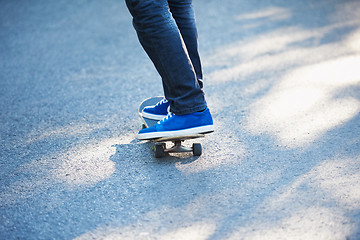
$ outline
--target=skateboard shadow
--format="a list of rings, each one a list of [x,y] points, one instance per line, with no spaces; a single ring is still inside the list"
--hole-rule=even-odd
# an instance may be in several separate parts
[[[155,143],[148,141],[142,141],[137,139],[133,139],[130,143],[126,144],[116,144],[111,146],[116,148],[116,153],[112,156],[118,159],[136,159],[141,162],[143,161],[147,162],[151,159],[152,162],[160,164],[173,164],[177,163],[184,164],[189,164],[194,162],[199,159],[200,156],[194,156],[191,152],[177,153],[165,153],[165,157],[157,158],[156,159],[154,149]],[[171,145],[167,142],[168,146]]]

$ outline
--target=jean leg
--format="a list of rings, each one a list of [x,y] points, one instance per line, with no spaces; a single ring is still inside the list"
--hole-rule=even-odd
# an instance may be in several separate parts
[[[202,78],[203,80],[202,68],[199,54],[198,49],[198,36],[195,18],[194,10],[192,4],[192,0],[168,0],[169,5],[171,13],[174,18],[182,36],[184,41],[196,74],[199,84],[202,89],[203,85]]]
[[[196,74],[183,39],[176,23],[170,11],[167,0],[126,0],[127,5],[133,17],[133,24],[138,36],[140,42],[148,55],[154,64],[162,79],[164,89],[165,97],[171,101],[171,111],[180,115],[189,113],[201,110],[205,108],[205,103],[204,94],[197,80]]]

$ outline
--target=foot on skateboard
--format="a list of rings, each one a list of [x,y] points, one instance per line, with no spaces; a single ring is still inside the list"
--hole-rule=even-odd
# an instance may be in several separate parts
[[[202,148],[200,143],[195,143],[190,147],[186,147],[181,144],[186,140],[198,138],[204,138],[205,134],[213,131],[212,126],[206,126],[204,131],[199,133],[187,133],[174,137],[175,136],[161,137],[152,137],[143,140],[149,140],[155,143],[154,151],[155,149],[155,157],[164,157],[167,153],[188,152],[192,152],[194,156],[200,156],[202,153]],[[150,128],[156,125],[159,121],[151,119],[145,117],[142,113],[144,108],[150,106],[154,106],[165,97],[153,97],[145,100],[139,105],[138,112],[143,124],[143,128]],[[172,142],[174,145],[170,148],[166,148],[166,142]]]

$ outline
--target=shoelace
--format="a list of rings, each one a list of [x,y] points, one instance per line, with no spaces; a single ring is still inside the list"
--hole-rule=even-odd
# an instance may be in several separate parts
[[[166,117],[165,117],[157,123],[160,124],[165,121],[169,119],[175,115],[174,113],[170,112],[169,112]]]
[[[154,106],[158,106],[166,103],[169,101],[165,98],[164,98]]]

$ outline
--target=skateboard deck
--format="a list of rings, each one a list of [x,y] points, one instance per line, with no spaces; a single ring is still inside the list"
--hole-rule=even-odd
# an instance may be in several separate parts
[[[192,139],[201,138],[205,137],[205,134],[191,134],[193,135],[188,135],[172,137],[166,137],[151,139],[149,140],[155,143],[154,149],[156,158],[160,158],[166,156],[166,154],[171,153],[192,152],[194,156],[200,156],[202,153],[202,147],[200,143],[193,143],[192,147],[187,147],[181,144],[185,141]],[[139,105],[138,112],[143,124],[143,128],[151,127],[157,124],[158,120],[153,120],[142,116],[142,111],[145,107],[154,105],[164,98],[160,96],[156,96],[158,97],[153,97],[146,99]],[[166,147],[166,142],[172,142],[173,146],[169,148]]]
[[[182,141],[192,139],[205,137],[205,135],[203,134],[194,134],[192,135],[187,135],[172,137],[165,137],[159,138],[152,140],[155,142],[160,142],[175,141],[180,140]]]

